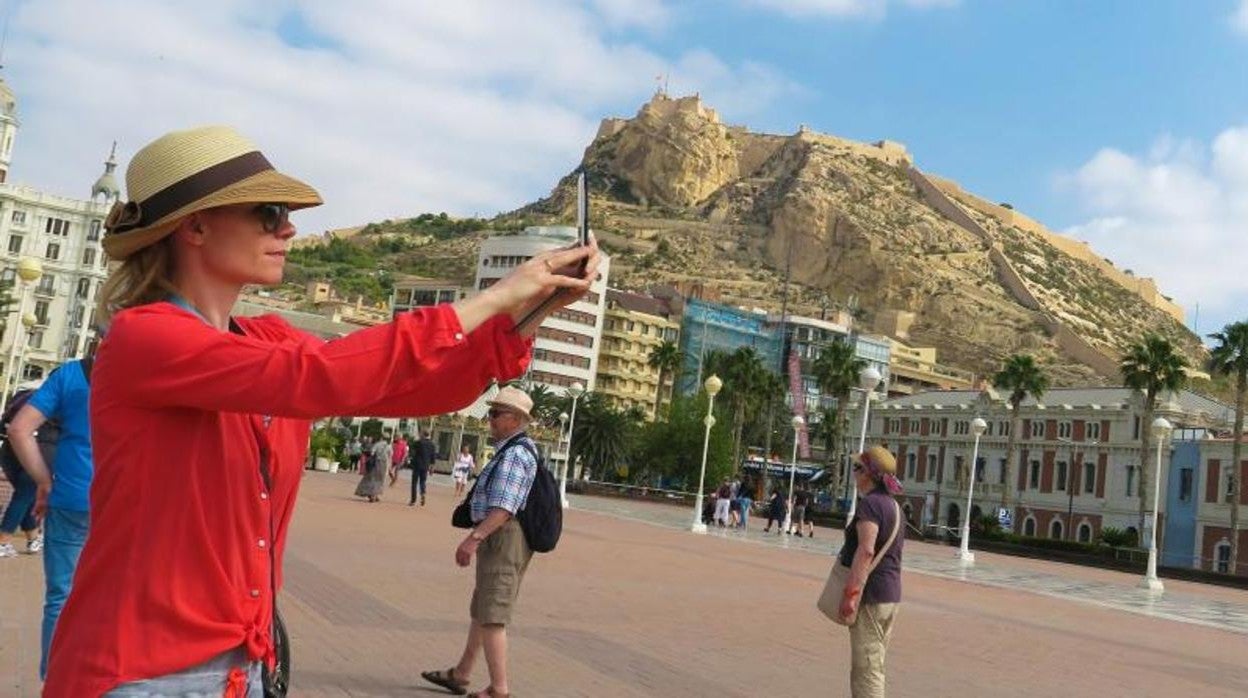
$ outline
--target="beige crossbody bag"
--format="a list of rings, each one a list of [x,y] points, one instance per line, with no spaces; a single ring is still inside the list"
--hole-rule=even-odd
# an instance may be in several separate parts
[[[820,611],[833,622],[851,627],[856,621],[857,610],[851,617],[842,618],[839,610],[851,569],[841,564],[838,553],[817,604]],[[901,514],[899,505],[893,500],[895,511],[895,521],[892,531],[885,544],[873,558],[868,568],[866,577],[868,578],[893,544],[900,529]]]

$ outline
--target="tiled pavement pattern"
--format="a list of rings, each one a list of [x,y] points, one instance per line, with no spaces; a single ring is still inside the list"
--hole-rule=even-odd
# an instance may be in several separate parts
[[[1113,580],[1077,579],[1062,575],[1075,567],[1070,565],[1052,565],[1059,573],[1017,568],[1019,559],[978,553],[976,564],[968,567],[955,558],[956,548],[908,542],[904,556],[905,570],[1018,591],[1024,591],[1172,620],[1199,624],[1248,635],[1248,592],[1228,591],[1229,598],[1214,598],[1170,590],[1160,595],[1134,586],[1140,578],[1118,573]],[[658,506],[649,502],[601,497],[580,497],[573,495],[568,498],[574,508],[686,530],[692,522],[692,507]],[[816,538],[785,536],[763,533],[760,524],[752,519],[749,530],[711,528],[708,534],[736,540],[829,555],[840,548],[843,538],[839,529],[816,529]]]
[[[813,540],[762,539],[759,534],[713,533],[705,538],[684,532],[685,510],[636,502],[577,498],[558,551],[534,559],[510,636],[514,694],[523,698],[577,696],[846,696],[849,647],[845,631],[821,618],[812,607],[836,544],[822,529]],[[889,655],[890,696],[1223,696],[1248,696],[1248,641],[1240,633],[1013,589],[1040,573],[1083,587],[1131,588],[1132,575],[981,554],[981,571],[999,570],[1001,585],[969,584],[933,574],[906,574],[905,599]],[[418,671],[450,665],[462,649],[472,572],[453,566],[453,549],[463,533],[449,527],[452,495],[439,477],[425,508],[407,508],[404,481],[376,505],[351,498],[355,475],[306,473],[287,555],[287,582],[281,601],[295,645],[294,696],[445,696],[420,684]],[[41,578],[38,558],[0,559],[0,697],[38,695],[35,671]],[[1242,605],[1245,593],[1174,582],[1166,595]],[[916,544],[907,547],[907,563],[937,571],[952,549]],[[480,665],[473,685],[483,685],[484,665]]]

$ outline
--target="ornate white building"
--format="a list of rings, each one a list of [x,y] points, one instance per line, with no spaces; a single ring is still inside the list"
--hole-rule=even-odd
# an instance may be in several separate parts
[[[93,185],[89,199],[77,199],[43,192],[9,181],[9,166],[19,125],[16,99],[10,88],[0,78],[0,253],[0,286],[9,289],[15,302],[8,311],[5,330],[0,340],[0,365],[8,361],[16,339],[19,380],[39,379],[67,359],[81,356],[95,332],[94,311],[98,290],[107,274],[107,260],[100,245],[104,220],[113,202],[121,195],[115,176],[115,147],[105,164],[105,171]],[[33,285],[21,282],[16,275],[17,264],[23,257],[39,261],[44,273]],[[20,320],[21,310],[34,315],[35,321],[28,331]]]

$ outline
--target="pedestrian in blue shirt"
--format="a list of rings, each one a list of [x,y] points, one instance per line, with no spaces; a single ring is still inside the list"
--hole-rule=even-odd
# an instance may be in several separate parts
[[[69,592],[76,565],[87,536],[89,520],[89,492],[94,470],[91,450],[89,422],[89,376],[91,359],[69,361],[52,372],[43,385],[18,412],[9,425],[7,431],[13,451],[36,484],[35,516],[44,520],[45,536],[44,552],[45,595],[40,672],[41,679],[46,673],[47,656],[56,623]],[[51,466],[44,460],[36,440],[36,433],[47,420],[56,420],[61,426],[55,458]]]

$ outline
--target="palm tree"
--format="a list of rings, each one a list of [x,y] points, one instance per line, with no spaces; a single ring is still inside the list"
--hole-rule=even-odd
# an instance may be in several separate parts
[[[835,455],[845,451],[845,436],[848,426],[849,413],[847,408],[852,391],[859,383],[859,374],[867,367],[867,362],[856,356],[855,349],[849,342],[835,341],[823,347],[812,365],[812,373],[821,392],[836,398],[836,423],[828,425],[831,429],[829,436],[830,446],[827,452],[827,466],[834,473],[834,492],[839,488],[842,468],[833,466]]]
[[[1151,447],[1151,426],[1158,399],[1162,392],[1179,390],[1185,385],[1187,376],[1184,370],[1187,366],[1186,358],[1179,354],[1171,341],[1155,333],[1147,333],[1138,341],[1129,347],[1120,362],[1120,370],[1126,387],[1144,392],[1144,407],[1140,432],[1141,444],[1138,531],[1143,532],[1148,499],[1144,494],[1148,489],[1146,461]]]
[[[1242,485],[1238,470],[1242,454],[1242,444],[1241,435],[1244,427],[1245,403],[1248,398],[1248,322],[1242,321],[1226,325],[1222,331],[1208,335],[1219,343],[1212,350],[1209,365],[1211,372],[1236,377],[1236,392],[1231,462],[1232,504],[1230,511],[1231,543],[1230,570],[1233,575],[1237,570],[1239,521],[1238,512]]]
[[[734,469],[740,466],[743,435],[748,415],[770,395],[774,394],[775,382],[768,376],[775,376],[766,369],[760,356],[752,347],[739,347],[730,354],[714,350],[706,356],[706,374],[718,374],[724,383],[725,402],[730,406],[733,416],[733,457]]]
[[[1019,414],[1022,402],[1030,395],[1039,400],[1049,386],[1049,378],[1031,356],[1015,354],[1008,358],[1000,371],[993,376],[993,384],[996,389],[1009,392],[1008,402],[1011,408],[1011,420],[1005,465],[1005,480],[1001,497],[1001,507],[1013,509],[1013,470],[1017,437],[1020,426]]]
[[[676,372],[680,367],[683,361],[683,354],[672,341],[664,341],[663,343],[653,348],[648,356],[648,366],[659,371],[659,378],[654,407],[654,417],[657,421],[660,417],[660,410],[664,395],[666,379],[670,375],[674,376]]]
[[[595,393],[588,393],[580,400],[574,431],[570,463],[580,458],[583,464],[604,475],[618,470],[621,465],[625,465],[632,450],[637,424],[638,412],[616,410],[606,399]]]
[[[542,426],[551,427],[558,423],[558,416],[561,410],[561,398],[550,390],[548,386],[544,384],[532,383],[527,386],[526,391],[533,402],[532,415],[535,421]]]

